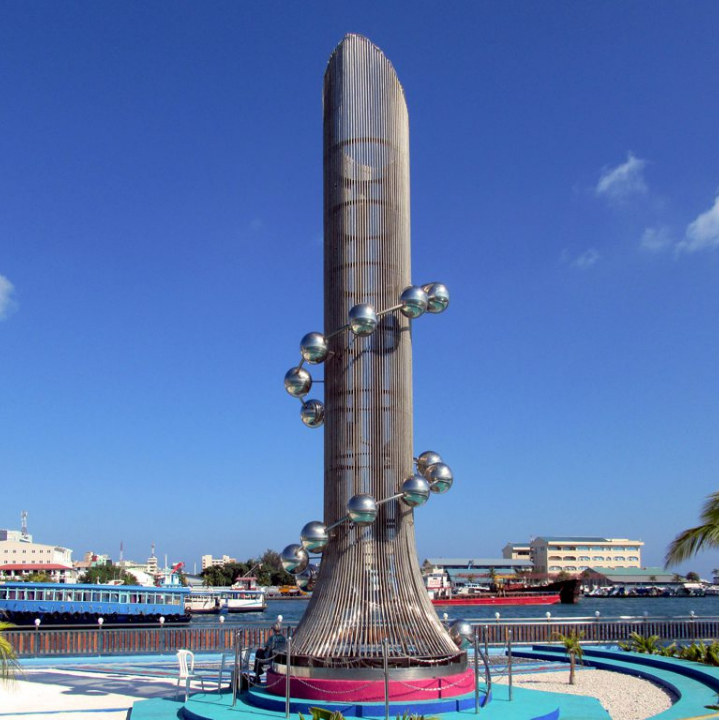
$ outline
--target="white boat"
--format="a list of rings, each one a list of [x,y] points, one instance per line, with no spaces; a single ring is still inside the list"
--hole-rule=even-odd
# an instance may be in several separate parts
[[[250,612],[263,612],[266,608],[265,591],[256,586],[255,578],[239,578],[231,587],[209,587],[193,589],[186,600],[186,611],[192,614],[212,614]]]
[[[474,583],[470,583],[457,589],[456,594],[461,596],[470,595],[474,595],[491,592],[491,586]]]
[[[230,613],[249,612],[260,612],[266,610],[266,602],[265,591],[257,586],[255,577],[246,576],[237,579],[233,585],[225,592],[225,610]]]
[[[191,614],[219,614],[223,606],[223,601],[220,588],[202,588],[204,589],[192,590],[185,600],[185,610]]]
[[[242,588],[237,588],[233,587],[223,593],[225,602],[224,609],[229,613],[252,612],[260,612],[266,610],[266,601],[264,591],[259,589],[255,590],[251,590]]]

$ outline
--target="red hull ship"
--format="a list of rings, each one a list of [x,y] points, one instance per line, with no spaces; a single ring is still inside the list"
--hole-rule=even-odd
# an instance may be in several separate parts
[[[562,603],[559,592],[549,593],[525,593],[510,593],[502,595],[489,594],[485,595],[473,595],[457,596],[447,599],[442,598],[432,599],[432,604],[436,606],[478,606],[495,605],[499,606],[524,605],[549,605]]]
[[[491,588],[453,594],[449,580],[443,577],[438,578],[436,574],[428,585],[432,604],[436,606],[490,606],[535,605],[572,604],[577,602],[580,588],[579,581],[575,579],[557,581],[537,586],[511,585],[501,589]]]

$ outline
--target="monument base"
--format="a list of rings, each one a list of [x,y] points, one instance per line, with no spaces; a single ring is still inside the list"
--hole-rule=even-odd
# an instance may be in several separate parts
[[[306,700],[340,703],[373,703],[385,701],[385,679],[331,679],[289,676],[289,697]],[[474,668],[469,668],[460,673],[440,677],[418,678],[404,680],[390,679],[388,683],[389,701],[394,702],[422,701],[451,698],[472,693],[475,686]],[[287,676],[268,669],[267,674],[266,691],[274,695],[285,696],[287,692]]]

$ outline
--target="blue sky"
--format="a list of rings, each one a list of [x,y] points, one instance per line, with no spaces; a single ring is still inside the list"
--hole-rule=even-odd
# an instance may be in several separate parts
[[[282,385],[283,374],[297,360],[299,339],[322,322],[322,78],[330,53],[347,31],[365,34],[388,54],[405,89],[410,114],[413,278],[445,281],[453,298],[447,312],[414,323],[415,451],[438,450],[455,471],[455,487],[416,512],[418,553],[427,556],[498,556],[504,543],[542,535],[592,534],[644,540],[644,564],[659,564],[673,535],[697,522],[701,505],[719,478],[719,145],[716,132],[719,5],[710,2],[606,3],[264,3],[182,2],[4,2],[0,10],[0,527],[17,528],[24,509],[35,540],[117,556],[146,558],[154,541],[158,555],[193,566],[205,552],[246,558],[295,541],[303,524],[321,516],[323,431],[305,429]],[[680,567],[708,573],[719,561],[711,551]]]

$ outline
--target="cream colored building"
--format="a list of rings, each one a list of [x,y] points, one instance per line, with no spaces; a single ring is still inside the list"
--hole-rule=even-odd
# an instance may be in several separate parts
[[[612,568],[641,568],[641,548],[645,544],[641,541],[622,538],[609,538],[589,536],[565,537],[546,536],[534,538],[530,543],[530,552],[535,571],[552,575],[563,571],[573,575],[593,567]]]
[[[36,572],[45,572],[55,580],[73,582],[77,574],[72,562],[72,550],[65,548],[32,542],[32,536],[15,531],[7,530],[0,530],[0,577],[7,579],[11,577],[18,577]]]
[[[201,559],[201,564],[202,570],[212,566],[221,566],[230,563],[236,563],[238,562],[236,558],[232,558],[224,554],[221,558],[215,558],[211,555],[203,555]]]
[[[531,560],[530,546],[529,543],[507,543],[502,551],[502,557],[506,559],[519,560]]]

